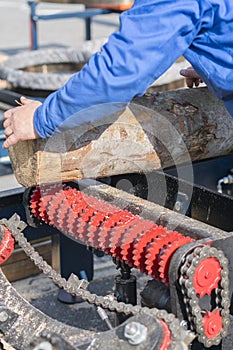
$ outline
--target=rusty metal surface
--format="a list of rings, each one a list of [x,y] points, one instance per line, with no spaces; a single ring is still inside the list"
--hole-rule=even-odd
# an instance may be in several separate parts
[[[1,269],[0,270],[0,300],[1,306],[0,311],[8,313],[9,319],[7,317],[5,324],[1,321],[1,328],[4,332],[4,336],[5,340],[18,349],[24,349],[28,344],[33,339],[45,330],[49,332],[59,334],[67,340],[72,345],[81,343],[84,341],[89,341],[93,336],[93,332],[79,329],[74,327],[68,326],[49,317],[39,311],[18,294],[18,293],[7,280]]]
[[[98,184],[94,181],[90,180],[90,181],[85,180],[77,182],[82,186],[82,183],[85,188],[84,192],[110,202],[112,204],[128,210],[135,214],[139,215],[146,219],[151,220],[160,225],[175,229],[184,234],[190,235],[192,237],[197,239],[212,238],[218,238],[227,237],[229,234],[225,231],[201,222],[166,208],[162,207],[162,206],[144,199],[134,196],[128,193],[104,184]]]

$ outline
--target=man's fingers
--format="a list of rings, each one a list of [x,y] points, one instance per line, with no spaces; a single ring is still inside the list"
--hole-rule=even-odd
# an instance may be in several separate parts
[[[8,148],[13,145],[17,143],[18,141],[18,140],[15,136],[14,134],[11,134],[6,140],[3,144],[3,148]]]
[[[11,122],[12,121],[8,118],[9,119],[5,119],[3,123],[3,127],[6,128],[10,126]]]
[[[6,137],[9,137],[13,132],[12,128],[9,126],[7,128],[6,126],[4,133]]]
[[[186,83],[189,88],[192,88],[193,86],[194,81],[193,78],[186,78]]]
[[[5,112],[4,113],[4,119],[7,120],[9,118],[11,118],[13,110],[14,110],[14,108],[9,110]]]
[[[186,69],[181,69],[180,72],[181,75],[187,78],[199,78],[199,76],[195,71],[193,68],[188,68]]]
[[[23,96],[20,97],[20,102],[24,105],[29,104],[35,101],[36,100],[29,99]]]

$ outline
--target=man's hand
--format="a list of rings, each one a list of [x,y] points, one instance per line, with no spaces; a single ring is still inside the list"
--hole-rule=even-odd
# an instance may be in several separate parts
[[[194,86],[199,86],[199,84],[203,82],[193,68],[194,67],[189,67],[186,69],[182,69],[180,72],[180,74],[186,78],[186,83],[189,88],[192,88]]]
[[[6,140],[3,144],[3,148],[7,148],[15,144],[19,141],[39,138],[39,136],[34,129],[34,125],[33,121],[34,115],[35,110],[41,105],[41,102],[34,100],[28,99],[24,97],[20,97],[20,101],[23,105],[18,107],[11,109],[4,113],[5,120],[3,124],[5,131]]]

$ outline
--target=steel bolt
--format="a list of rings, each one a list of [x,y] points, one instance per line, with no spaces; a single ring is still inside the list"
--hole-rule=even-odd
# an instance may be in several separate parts
[[[7,321],[8,317],[9,317],[7,312],[5,311],[1,311],[0,314],[0,322],[4,322]]]
[[[175,205],[174,207],[176,211],[179,212],[183,209],[183,203],[179,201],[177,201],[176,200]]]
[[[142,342],[146,340],[147,336],[147,327],[142,324],[138,322],[134,322],[134,321],[129,323],[125,326],[124,333],[125,338],[127,338],[128,342],[133,345],[137,345],[142,343]]]
[[[42,342],[32,349],[35,350],[53,350],[53,348],[50,342],[46,341],[44,341]]]
[[[188,330],[188,325],[187,321],[183,320],[180,322],[180,326],[184,328],[186,330]]]

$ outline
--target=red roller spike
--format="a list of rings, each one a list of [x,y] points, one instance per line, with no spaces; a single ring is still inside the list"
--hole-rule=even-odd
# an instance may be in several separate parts
[[[148,244],[154,239],[160,235],[167,233],[165,228],[161,226],[157,226],[154,222],[152,227],[149,231],[145,232],[142,232],[135,240],[133,244],[133,253],[132,251],[133,256],[132,257],[134,266],[140,269],[142,271],[140,272],[145,272],[145,252],[147,244]]]
[[[112,215],[108,216],[102,224],[100,229],[99,232],[99,237],[98,239],[99,243],[99,247],[104,250],[109,248],[111,243],[110,242],[112,241],[113,229],[118,230],[119,227],[122,227],[132,220],[133,216],[133,214],[127,211],[122,211],[118,210],[118,212],[114,212]]]
[[[176,240],[171,243],[170,243],[163,249],[159,255],[159,270],[158,268],[159,273],[159,277],[161,281],[168,285],[169,281],[168,272],[171,259],[176,250],[185,244],[189,243],[194,241],[194,240],[187,236],[181,236]]]
[[[143,220],[145,219],[140,218],[140,220],[126,232],[122,239],[121,248],[120,254],[121,254],[123,260],[125,261],[132,266],[134,264],[133,255],[133,245],[135,241],[142,233],[143,232],[145,232],[153,227],[154,223],[148,220]]]
[[[49,224],[49,219],[47,213],[47,211],[48,205],[53,197],[57,192],[57,187],[53,186],[49,187],[49,186],[46,187],[41,189],[40,192],[41,198],[39,202],[39,217],[48,224]]]
[[[165,228],[132,213],[81,192],[74,188],[64,185],[54,185],[41,188],[43,189],[36,188],[32,195],[30,202],[30,206],[32,214],[76,239],[95,248],[100,249],[120,260],[123,260],[131,266],[136,267],[156,278],[160,278],[167,283],[168,281],[167,273],[171,257],[176,248],[192,240],[174,231],[169,231]],[[197,281],[201,280],[198,274]],[[174,246],[171,243],[176,242]]]
[[[87,239],[89,243],[89,244],[94,246],[94,243],[99,244],[99,239],[98,232],[99,234],[101,224],[103,223],[106,218],[106,217],[105,213],[101,212],[97,212],[91,219],[88,226],[87,231]]]
[[[122,225],[119,227],[117,226],[113,229],[111,237],[109,246],[111,254],[118,259],[122,259],[121,258],[120,248],[122,243],[122,238],[127,231],[132,227],[134,227],[139,223],[140,219],[139,217],[135,216],[134,216],[123,225]]]
[[[148,245],[146,248],[145,257],[146,257],[145,266],[145,271],[149,274],[153,276],[154,278],[158,278],[158,266],[159,268],[158,261],[159,255],[161,250],[169,244],[178,239],[183,237],[182,235],[175,231],[173,232],[168,230],[167,234],[163,234],[159,236],[150,243]]]
[[[30,201],[30,209],[32,214],[38,219],[40,219],[39,210],[39,204],[41,196],[40,193],[40,189],[41,188],[37,187],[33,190]]]

